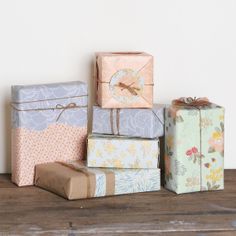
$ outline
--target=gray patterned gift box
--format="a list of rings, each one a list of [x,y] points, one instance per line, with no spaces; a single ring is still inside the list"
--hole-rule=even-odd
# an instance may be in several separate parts
[[[18,86],[12,86],[12,179],[16,184],[20,186],[33,184],[34,172],[34,168],[36,164],[55,161],[60,161],[82,159],[84,155],[87,133],[87,84],[80,82],[68,82],[66,83],[59,83],[38,85]]]
[[[150,138],[155,138],[163,136],[164,132],[164,111],[165,105],[158,104],[154,104],[153,109],[104,109],[98,106],[93,106],[93,120],[92,133],[103,134],[113,134],[117,135],[133,137]]]

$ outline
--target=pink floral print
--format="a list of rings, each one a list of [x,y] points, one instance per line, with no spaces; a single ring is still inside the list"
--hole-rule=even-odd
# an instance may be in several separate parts
[[[200,164],[200,158],[204,157],[204,155],[203,155],[199,152],[197,147],[193,147],[191,148],[186,151],[186,155],[188,159],[193,161],[193,163],[197,163]]]

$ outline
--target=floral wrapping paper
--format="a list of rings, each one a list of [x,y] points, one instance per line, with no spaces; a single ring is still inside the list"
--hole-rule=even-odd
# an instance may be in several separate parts
[[[165,111],[165,187],[177,193],[184,193],[200,191],[215,190],[219,190],[224,188],[224,108],[214,104],[208,105],[210,106],[197,108],[191,107],[180,107],[172,105]]]
[[[158,104],[154,104],[153,109],[105,109],[98,106],[93,106],[93,118],[92,133],[103,134],[113,134],[127,136],[131,137],[152,138],[157,138],[163,136],[164,132],[164,109],[165,105]]]
[[[87,163],[88,167],[99,167],[122,168],[157,168],[159,165],[159,139],[146,139],[130,138],[117,136],[101,135],[89,135],[87,142]]]
[[[95,79],[97,94],[97,103],[103,108],[151,108],[153,105],[153,57],[147,53],[139,52],[120,52],[114,53],[110,52],[106,53],[97,53],[96,56]]]
[[[98,168],[89,168],[79,161],[71,161],[63,163],[50,163],[38,165],[36,167],[36,171],[35,184],[40,187],[58,194],[66,198],[71,200],[85,198],[101,197],[115,195],[127,194],[139,192],[156,191],[160,190],[160,169],[120,169]]]
[[[40,85],[16,86],[12,86],[12,181],[19,186],[29,185],[33,185],[34,173],[34,169],[36,164],[61,160],[68,160],[82,159],[84,156],[87,134],[87,85],[82,82],[69,82]]]

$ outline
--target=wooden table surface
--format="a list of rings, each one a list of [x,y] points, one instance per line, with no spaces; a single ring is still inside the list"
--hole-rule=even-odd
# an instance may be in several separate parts
[[[111,197],[87,199],[87,200],[68,201],[58,196],[51,193],[35,187],[24,187],[19,188],[10,182],[10,175],[0,175],[0,235],[7,235],[11,234],[18,235],[94,235],[154,235],[158,234],[165,235],[215,235],[219,236],[228,235],[236,235],[236,170],[226,170],[225,177],[225,191],[203,192],[189,194],[177,195],[164,189],[158,192],[144,193]]]

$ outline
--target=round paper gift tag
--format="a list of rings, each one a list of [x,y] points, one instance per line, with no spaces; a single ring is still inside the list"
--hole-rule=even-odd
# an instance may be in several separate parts
[[[112,96],[119,102],[127,104],[131,104],[138,101],[140,98],[143,92],[144,86],[144,78],[143,78],[135,71],[131,69],[124,69],[117,71],[111,78],[109,86]]]

